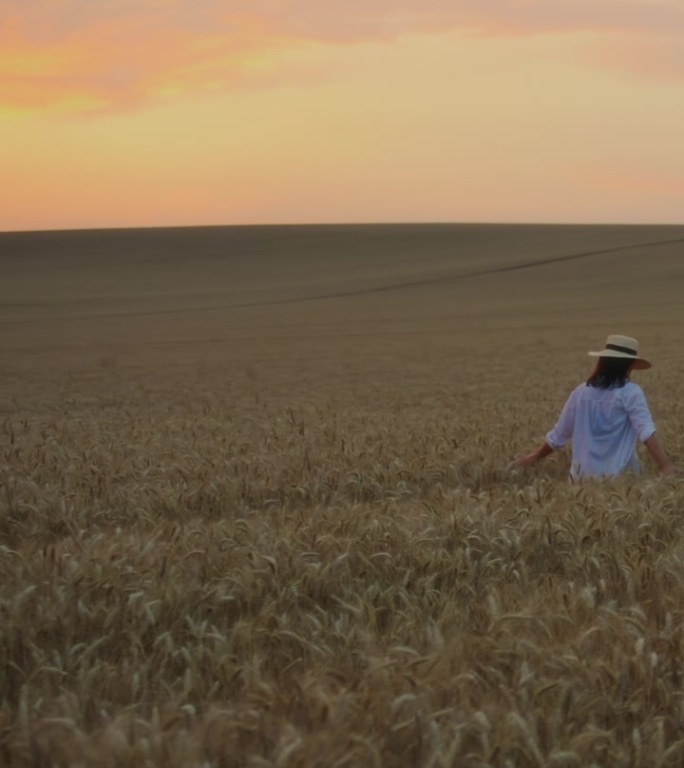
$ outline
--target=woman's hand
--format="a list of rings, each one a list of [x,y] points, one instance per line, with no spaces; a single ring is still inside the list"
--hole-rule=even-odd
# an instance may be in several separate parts
[[[651,437],[646,440],[644,444],[657,464],[662,475],[667,476],[678,474],[678,471],[665,452],[659,440],[658,436],[655,432]]]
[[[511,466],[513,468],[528,468],[535,464],[538,461],[553,452],[553,450],[545,441],[535,451],[515,458]]]
[[[512,468],[528,468],[535,464],[539,459],[536,450],[534,452],[517,457],[516,457],[512,463]]]

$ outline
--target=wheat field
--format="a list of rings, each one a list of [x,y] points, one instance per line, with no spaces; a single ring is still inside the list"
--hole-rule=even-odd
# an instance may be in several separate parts
[[[169,768],[362,767],[680,766],[684,761],[684,482],[659,476],[645,454],[642,476],[570,486],[567,453],[560,452],[526,473],[508,469],[512,457],[535,446],[552,425],[569,391],[590,372],[586,351],[600,348],[611,331],[636,336],[655,367],[633,377],[644,388],[665,447],[678,464],[684,459],[682,328],[684,324],[684,227],[409,225],[404,226],[274,227],[0,234],[0,337],[3,353],[0,399],[0,764],[6,766],[164,766]]]

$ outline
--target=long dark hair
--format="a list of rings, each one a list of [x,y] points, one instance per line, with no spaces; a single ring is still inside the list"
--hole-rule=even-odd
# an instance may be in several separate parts
[[[629,371],[634,362],[628,358],[606,357],[600,357],[594,370],[587,382],[587,386],[603,389],[611,389],[623,387],[629,379]]]

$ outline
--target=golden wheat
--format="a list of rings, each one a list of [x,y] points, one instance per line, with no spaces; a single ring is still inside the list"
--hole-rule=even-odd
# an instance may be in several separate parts
[[[33,330],[13,338],[19,352],[2,384],[0,452],[0,762],[9,766],[252,766],[584,766],[677,766],[684,760],[684,633],[684,485],[657,477],[646,459],[644,476],[569,486],[564,453],[527,474],[508,471],[511,456],[541,438],[584,366],[577,328],[547,328],[556,315],[543,296],[508,310],[508,292],[479,295],[485,309],[464,337],[439,333],[394,337],[381,329],[393,311],[399,319],[429,304],[424,296],[408,296],[406,306],[348,304],[378,321],[377,335],[357,338],[330,313],[322,315],[339,336],[272,339],[292,314],[260,315],[266,329],[261,340],[188,350],[176,344],[150,361],[144,351],[80,359],[64,351],[45,368],[45,352],[32,353]],[[669,451],[682,457],[681,361],[670,355],[679,330],[661,319],[644,342],[653,358],[667,361],[642,379]],[[567,307],[580,301],[571,286],[553,295]],[[597,312],[588,293],[581,307]],[[102,324],[98,344],[112,331]],[[550,351],[540,365],[539,347]],[[566,359],[579,344],[578,360]]]

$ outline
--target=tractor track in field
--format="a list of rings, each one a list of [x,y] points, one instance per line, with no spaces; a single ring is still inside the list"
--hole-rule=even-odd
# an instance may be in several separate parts
[[[578,260],[595,256],[642,248],[684,243],[684,238],[660,241],[621,246],[547,258],[547,259],[524,262],[512,265],[421,280],[409,281],[382,286],[302,297],[233,305],[224,308],[245,308],[298,303],[321,300],[351,297],[376,293],[380,293],[447,282],[455,282],[461,280],[527,269],[562,262]]]
[[[257,301],[233,304],[218,304],[196,307],[137,310],[129,312],[115,312],[68,315],[59,316],[59,319],[105,319],[112,318],[168,315],[195,314],[224,310],[245,309],[298,304],[383,293],[450,282],[454,282],[498,274],[536,268],[558,263],[577,261],[594,257],[627,251],[684,243],[684,238],[673,239],[638,243],[598,249],[528,261],[510,265],[417,280],[406,281],[372,287],[271,300]],[[39,320],[25,320],[5,321],[10,323],[41,322],[51,318],[46,317]]]

